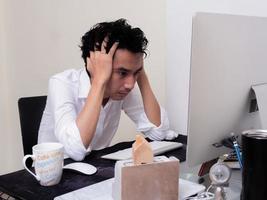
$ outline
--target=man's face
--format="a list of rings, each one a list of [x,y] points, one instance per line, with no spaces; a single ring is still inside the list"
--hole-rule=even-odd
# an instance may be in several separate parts
[[[126,97],[127,94],[133,89],[139,74],[142,71],[143,67],[143,53],[133,53],[125,49],[117,49],[115,53],[113,61],[112,74],[105,91],[105,98],[109,97],[114,100],[121,100]]]

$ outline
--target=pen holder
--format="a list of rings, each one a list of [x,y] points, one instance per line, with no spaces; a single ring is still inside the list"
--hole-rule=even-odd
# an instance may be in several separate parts
[[[154,157],[154,162],[150,164],[133,165],[132,160],[124,161],[118,161],[115,166],[115,180],[113,184],[113,198],[116,200],[146,200],[150,199],[165,200],[178,200],[179,172],[179,160],[170,160],[164,156]]]

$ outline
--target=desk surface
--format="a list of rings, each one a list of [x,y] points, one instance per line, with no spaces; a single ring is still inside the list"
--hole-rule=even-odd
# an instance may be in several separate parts
[[[57,196],[91,185],[110,178],[114,177],[114,169],[115,161],[103,159],[100,156],[117,151],[123,149],[131,147],[133,142],[123,142],[110,147],[106,148],[102,150],[93,151],[85,158],[83,162],[89,163],[97,167],[97,173],[93,175],[89,176],[83,175],[72,171],[64,170],[61,181],[58,185],[48,187],[40,186],[33,176],[29,174],[26,170],[22,170],[18,171],[8,174],[0,176],[0,190],[18,199],[25,200],[48,199],[52,199]],[[186,146],[182,146],[184,147],[165,153],[164,155],[169,156],[173,156],[177,157],[181,161],[185,161],[186,151]],[[173,141],[180,142],[186,144],[186,136],[181,135]],[[71,159],[67,159],[63,162],[66,164],[73,162],[75,162]]]

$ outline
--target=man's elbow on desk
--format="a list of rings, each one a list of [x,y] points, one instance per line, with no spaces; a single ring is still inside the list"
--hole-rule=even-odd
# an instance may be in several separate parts
[[[153,131],[153,132],[149,134],[145,134],[149,139],[158,141],[165,140],[172,140],[177,137],[178,137],[178,133],[174,132],[176,131],[168,130],[164,130],[166,131]]]
[[[80,161],[83,160],[88,153],[88,151],[85,147],[80,136],[79,130],[74,120],[73,122],[71,122],[66,126],[60,129],[56,130],[56,135],[59,142],[63,144],[64,148],[65,157],[68,157],[76,161]]]
[[[68,157],[76,161],[82,161],[88,153],[87,149],[84,146],[81,140],[76,138],[76,140],[72,138],[72,139],[69,138],[66,142],[66,140],[63,142],[61,141],[64,147],[64,151],[65,155],[64,157]]]
[[[67,155],[67,156],[76,161],[82,161],[89,152],[87,150],[84,146],[82,142],[82,141],[79,142],[75,142],[71,144],[65,146],[64,144],[65,152]]]
[[[85,149],[85,151],[80,151],[66,150],[65,148],[65,152],[66,156],[76,161],[82,161],[88,153]]]

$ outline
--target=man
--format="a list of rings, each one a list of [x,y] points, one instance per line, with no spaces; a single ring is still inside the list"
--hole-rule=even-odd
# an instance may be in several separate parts
[[[131,118],[136,125],[138,132],[142,132],[153,140],[172,139],[178,135],[169,129],[169,123],[165,112],[159,105],[153,93],[144,69],[143,59],[146,54],[145,50],[148,42],[141,29],[131,27],[124,18],[113,22],[105,22],[97,24],[82,37],[82,45],[81,43],[82,57],[85,62],[85,69],[75,70],[74,69],[65,71],[52,77],[49,82],[49,88],[47,102],[40,126],[38,139],[38,143],[45,142],[61,142],[64,146],[66,155],[77,161],[83,159],[91,150],[104,148],[109,145],[118,127],[121,111],[122,109]]]

